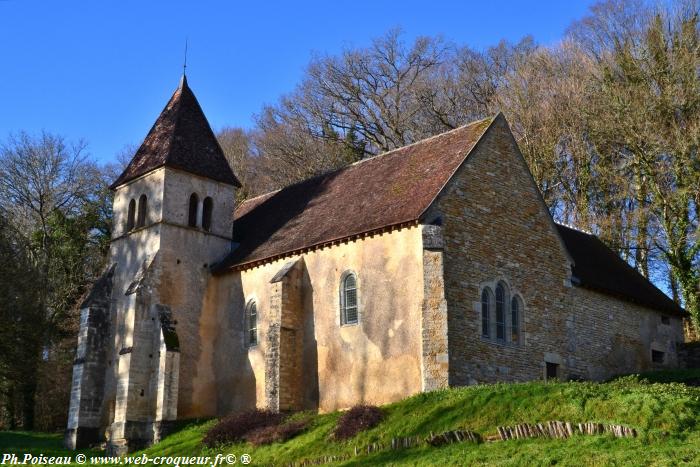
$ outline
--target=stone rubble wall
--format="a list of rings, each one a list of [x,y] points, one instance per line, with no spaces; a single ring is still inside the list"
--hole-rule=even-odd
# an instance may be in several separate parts
[[[270,318],[272,322],[268,331],[265,378],[266,396],[266,404],[269,409],[277,411],[298,410],[302,408],[302,395],[303,309],[302,273],[304,265],[304,260],[300,259],[283,268],[270,282]]]
[[[441,216],[443,222],[445,282],[449,316],[450,385],[459,385],[503,381],[544,379],[547,362],[557,365],[557,378],[603,379],[621,373],[677,366],[676,344],[683,341],[680,319],[670,316],[670,325],[662,324],[662,314],[602,293],[571,286],[571,262],[551,218],[504,119],[497,118],[435,203],[427,217]],[[501,280],[513,294],[519,294],[524,301],[518,342],[496,341],[493,313],[491,323],[491,338],[481,337],[481,292],[484,286],[494,287]],[[651,364],[651,349],[665,351],[665,364]],[[511,308],[506,305],[506,318]]]
[[[690,369],[693,368],[700,368],[700,342],[696,341],[696,342],[687,343],[679,347],[679,353],[680,367]]]
[[[449,369],[448,340],[448,311],[444,285],[443,254],[444,246],[441,227],[434,225],[423,225],[423,288],[422,321],[421,325],[422,353],[421,369],[422,377],[422,391],[429,391],[448,387]]]

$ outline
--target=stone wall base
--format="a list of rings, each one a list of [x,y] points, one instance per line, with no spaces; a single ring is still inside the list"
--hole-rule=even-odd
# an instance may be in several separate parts
[[[75,449],[83,449],[97,444],[102,441],[101,431],[100,428],[94,427],[77,427],[79,428],[66,429],[64,435],[64,446],[68,449],[74,450]]]
[[[160,421],[154,422],[126,421],[124,430],[125,438],[110,440],[107,444],[107,456],[121,456],[131,452],[145,448],[161,441],[161,439],[173,431],[175,425],[175,421]]]
[[[678,354],[681,368],[700,368],[700,342],[689,342],[691,343],[679,344],[678,349]]]

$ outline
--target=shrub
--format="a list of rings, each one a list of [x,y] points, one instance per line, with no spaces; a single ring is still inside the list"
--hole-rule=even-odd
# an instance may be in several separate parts
[[[248,411],[234,414],[222,419],[208,431],[202,442],[206,447],[213,447],[223,444],[228,444],[244,440],[246,435],[254,430],[278,425],[284,420],[284,415],[268,410],[255,409]]]
[[[351,408],[340,417],[333,433],[333,437],[338,440],[345,440],[353,437],[359,432],[367,430],[379,424],[383,418],[383,413],[380,408],[375,406],[363,405],[358,405]]]
[[[283,442],[292,438],[305,430],[308,424],[308,420],[299,420],[282,424],[263,427],[255,429],[245,435],[245,439],[252,444],[256,446],[271,444],[275,442]]]

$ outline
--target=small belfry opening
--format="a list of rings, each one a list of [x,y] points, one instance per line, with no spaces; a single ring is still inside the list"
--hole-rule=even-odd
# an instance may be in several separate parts
[[[212,222],[213,201],[211,197],[206,197],[203,202],[202,227],[206,231],[210,231]]]
[[[126,232],[130,231],[134,228],[135,224],[135,217],[136,203],[134,199],[131,199],[128,206],[127,220],[126,227]]]
[[[136,225],[137,228],[145,226],[147,211],[147,197],[145,194],[140,196],[138,206],[138,213]]]
[[[196,193],[192,193],[189,198],[188,219],[188,226],[193,227],[197,227],[197,212],[199,199]]]

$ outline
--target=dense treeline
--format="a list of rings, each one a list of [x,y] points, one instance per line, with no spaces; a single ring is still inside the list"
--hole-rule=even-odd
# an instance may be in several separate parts
[[[571,25],[564,39],[556,46],[538,46],[530,37],[513,44],[502,42],[482,52],[435,37],[420,37],[409,44],[394,30],[363,48],[347,49],[338,55],[314,57],[297,89],[258,113],[254,130],[224,129],[220,138],[245,186],[243,196],[254,195],[392,149],[502,111],[508,119],[549,208],[557,220],[595,232],[642,273],[666,289],[691,312],[696,327],[700,322],[698,240],[700,188],[698,150],[700,139],[700,45],[698,4],[691,0],[652,6],[640,1],[612,0],[593,5],[589,15]]]
[[[0,328],[0,427],[54,429],[65,423],[72,365],[79,317],[75,304],[97,275],[104,262],[111,228],[111,195],[106,187],[113,171],[99,168],[87,157],[84,143],[70,144],[60,137],[46,133],[34,137],[24,133],[8,137],[0,147],[0,319],[3,324]]]
[[[595,232],[643,274],[653,279],[691,312],[696,328],[700,328],[698,233],[700,210],[700,18],[696,2],[689,0],[652,5],[634,0],[611,0],[593,5],[588,16],[571,25],[564,39],[554,46],[540,46],[529,36],[516,43],[503,42],[481,51],[437,37],[420,37],[410,42],[398,31],[390,31],[366,47],[348,49],[339,54],[314,56],[297,88],[260,111],[251,130],[224,128],[217,136],[243,186],[239,196],[244,199],[503,111],[510,123],[545,200],[556,219]],[[84,143],[70,144],[57,135],[19,135],[0,141],[0,351],[0,427],[59,429],[65,422],[78,316],[75,304],[103,268],[110,234],[111,196],[106,188],[115,171],[99,167],[86,156]]]

